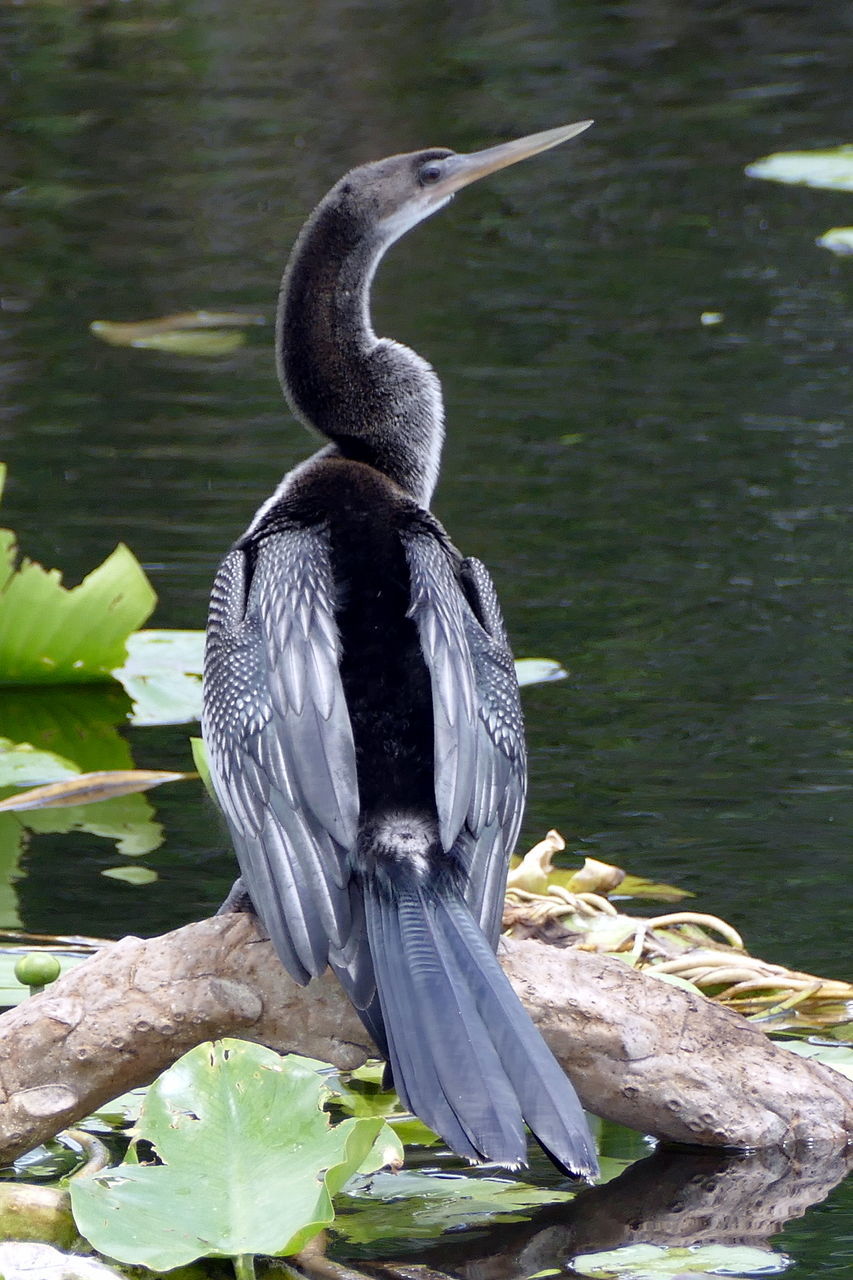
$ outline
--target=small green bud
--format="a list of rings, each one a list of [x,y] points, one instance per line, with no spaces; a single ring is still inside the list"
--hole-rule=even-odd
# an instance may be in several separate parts
[[[54,955],[44,952],[34,952],[23,956],[16,962],[14,970],[16,979],[23,985],[38,989],[52,982],[59,976],[61,967],[59,961]]]

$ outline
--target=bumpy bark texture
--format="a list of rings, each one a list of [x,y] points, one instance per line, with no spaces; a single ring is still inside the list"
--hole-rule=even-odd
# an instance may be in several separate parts
[[[216,916],[148,941],[130,937],[108,947],[37,996],[0,1017],[0,1160],[9,1161],[124,1091],[147,1082],[188,1049],[205,1040],[225,1036],[241,1037],[352,1068],[376,1051],[331,973],[301,989],[287,977],[250,914]],[[531,941],[506,943],[500,958],[514,986],[591,1112],[663,1139],[716,1146],[789,1149],[805,1139],[840,1151],[853,1135],[853,1084],[840,1074],[777,1047],[750,1023],[705,999],[633,971],[617,960]]]

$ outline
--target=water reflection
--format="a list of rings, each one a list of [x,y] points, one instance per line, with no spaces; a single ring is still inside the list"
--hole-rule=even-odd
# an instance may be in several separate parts
[[[821,1203],[849,1171],[853,1156],[803,1149],[796,1153],[730,1154],[661,1148],[601,1186],[580,1192],[571,1203],[543,1211],[522,1227],[495,1226],[486,1239],[444,1244],[427,1252],[429,1264],[470,1280],[508,1280],[536,1275],[552,1267],[563,1269],[572,1257],[642,1243],[667,1248],[687,1248],[712,1244],[727,1246],[745,1245],[769,1250],[768,1263],[775,1253],[772,1242],[789,1221],[802,1217],[811,1206]],[[385,1269],[394,1276],[394,1266]]]

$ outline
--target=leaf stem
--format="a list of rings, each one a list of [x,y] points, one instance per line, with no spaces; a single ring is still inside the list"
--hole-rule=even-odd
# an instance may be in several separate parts
[[[256,1280],[256,1275],[254,1261],[254,1254],[247,1254],[234,1255],[233,1260],[236,1280]]]

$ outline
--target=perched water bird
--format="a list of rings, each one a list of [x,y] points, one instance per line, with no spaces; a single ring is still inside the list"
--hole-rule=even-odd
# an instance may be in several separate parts
[[[458,189],[494,171],[570,139],[588,126],[588,120],[466,155],[433,148],[353,168],[311,213],[296,242],[282,282],[276,338],[279,373],[286,398],[296,416],[330,442],[287,474],[222,562],[213,587],[206,645],[203,726],[213,782],[240,860],[242,887],[292,978],[304,984],[330,964],[388,1064],[401,1100],[464,1158],[516,1167],[526,1163],[525,1121],[557,1166],[573,1175],[592,1176],[598,1165],[578,1096],[518,1001],[496,959],[508,862],[520,826],[526,786],[525,744],[517,681],[495,590],[484,565],[459,553],[428,508],[439,472],[444,410],[439,380],[428,363],[405,346],[374,334],[369,291],[379,261],[392,242],[446,204]]]

